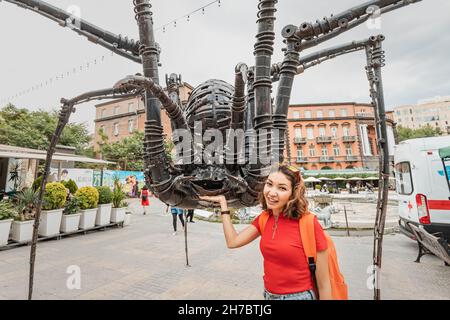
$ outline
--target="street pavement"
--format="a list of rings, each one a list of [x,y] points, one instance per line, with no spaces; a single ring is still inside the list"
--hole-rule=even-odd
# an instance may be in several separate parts
[[[172,236],[172,215],[166,212],[165,204],[151,198],[150,212],[144,217],[136,199],[132,201],[130,208],[133,212],[131,225],[120,228],[116,227],[68,237],[58,240],[43,241],[38,243],[35,278],[34,299],[175,299],[179,300],[244,299],[262,299],[263,283],[262,279],[263,269],[258,240],[242,248],[230,250],[226,248],[221,224],[202,221],[188,224],[188,235],[189,267],[186,266],[184,235],[181,231]],[[399,234],[389,234],[384,237],[381,289],[381,299],[450,299],[450,268],[434,256],[424,256],[420,264],[414,263],[417,253],[416,243]],[[373,237],[342,237],[334,236],[334,240],[337,250],[341,269],[348,283],[350,299],[373,299],[373,291],[367,287],[372,259]],[[24,246],[0,252],[0,299],[27,299],[30,246]],[[235,225],[239,231],[247,225]],[[76,288],[79,279],[80,289]],[[75,278],[79,272],[80,278]]]

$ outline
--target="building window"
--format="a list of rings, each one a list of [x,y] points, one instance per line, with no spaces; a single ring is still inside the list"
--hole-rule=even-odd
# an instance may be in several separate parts
[[[102,109],[101,112],[101,118],[104,118],[106,115],[106,109]]]
[[[128,104],[128,112],[133,112],[135,111],[134,102],[132,102]]]
[[[297,149],[297,158],[302,158],[303,156],[303,150],[301,149]]]
[[[339,145],[334,145],[333,148],[333,152],[334,156],[339,156],[340,152],[340,150]]]
[[[308,127],[307,130],[307,138],[310,139],[314,139],[313,127]]]
[[[335,117],[335,111],[336,110],[333,109],[329,110],[328,114],[330,118],[331,117]]]
[[[343,136],[349,136],[350,134],[350,130],[349,126],[344,126],[343,129]]]
[[[323,111],[321,110],[317,110],[317,117],[319,118],[323,118]]]
[[[319,129],[319,135],[320,137],[324,137],[325,135],[325,128],[324,126],[320,126]]]
[[[328,151],[326,147],[327,146],[322,146],[321,153],[322,151],[322,156],[328,156]]]
[[[309,156],[311,157],[315,157],[315,148],[314,146],[310,146],[309,149]]]
[[[302,136],[301,128],[300,127],[296,127],[295,126],[294,131],[295,138],[301,138]]]
[[[298,111],[293,111],[293,118],[296,119],[300,119],[300,112]]]
[[[305,113],[305,118],[312,118],[311,111],[310,110],[306,110]]]
[[[115,106],[114,109],[114,115],[115,115],[119,114],[120,107],[119,106]]]
[[[114,123],[114,135],[117,136],[119,135],[119,123]]]
[[[99,131],[99,132],[103,132],[102,133],[106,134],[106,129],[104,125],[101,125]]]
[[[332,126],[331,129],[331,133],[333,138],[336,138],[337,136],[337,128],[336,126]]]
[[[134,129],[134,120],[129,120],[128,123],[128,129],[129,133],[133,133]]]
[[[353,155],[352,149],[351,145],[346,145],[346,155],[349,156]]]
[[[340,113],[342,117],[346,117],[348,114],[347,113],[347,109],[341,109]]]

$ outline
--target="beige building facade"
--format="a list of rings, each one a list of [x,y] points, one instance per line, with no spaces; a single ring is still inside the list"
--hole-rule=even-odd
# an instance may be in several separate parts
[[[400,126],[413,129],[418,129],[427,125],[429,125],[434,128],[440,128],[444,134],[450,134],[450,98],[446,99],[443,99],[436,101],[414,105],[407,105],[394,108],[394,121]]]

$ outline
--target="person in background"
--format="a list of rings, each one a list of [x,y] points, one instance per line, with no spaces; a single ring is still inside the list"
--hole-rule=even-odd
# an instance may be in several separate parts
[[[195,223],[195,221],[193,221],[194,213],[194,209],[188,209],[186,217],[186,219],[188,222]]]
[[[184,209],[175,207],[171,207],[171,211],[173,219],[173,231],[174,229],[173,235],[176,235],[177,233],[177,215],[180,221],[184,229],[185,224],[183,216],[184,212]]]
[[[141,191],[140,196],[141,200],[141,204],[143,208],[143,215],[146,215],[146,207],[150,206],[149,205],[149,198],[150,194],[146,185],[144,185]]]

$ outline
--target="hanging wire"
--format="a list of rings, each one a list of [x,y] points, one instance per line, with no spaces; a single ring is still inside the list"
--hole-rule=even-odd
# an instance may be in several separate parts
[[[185,19],[190,22],[192,16],[200,11],[204,16],[206,8],[213,5],[217,3],[219,8],[221,5],[221,0],[215,0],[188,13],[165,24],[160,27],[156,28],[155,31],[162,30],[164,34],[166,31],[166,27],[172,24],[176,29],[178,20]],[[8,102],[13,99],[27,94],[33,91],[37,91],[44,87],[44,81],[42,81],[40,87],[37,85],[14,94],[13,94],[6,98],[1,99],[0,103],[4,103]],[[98,57],[92,60],[94,65],[97,65],[97,59],[99,63],[104,62],[106,56],[102,55],[101,57],[102,58]],[[87,62],[84,69],[82,64],[79,67],[79,71],[82,72],[90,68],[90,62]],[[64,79],[64,72],[55,77],[55,81],[58,81]],[[52,78],[45,80],[45,87],[53,83],[53,76]],[[73,75],[77,73],[78,67],[72,67],[72,73]],[[70,78],[70,71],[66,71],[66,78]],[[115,53],[111,51],[111,57]]]

